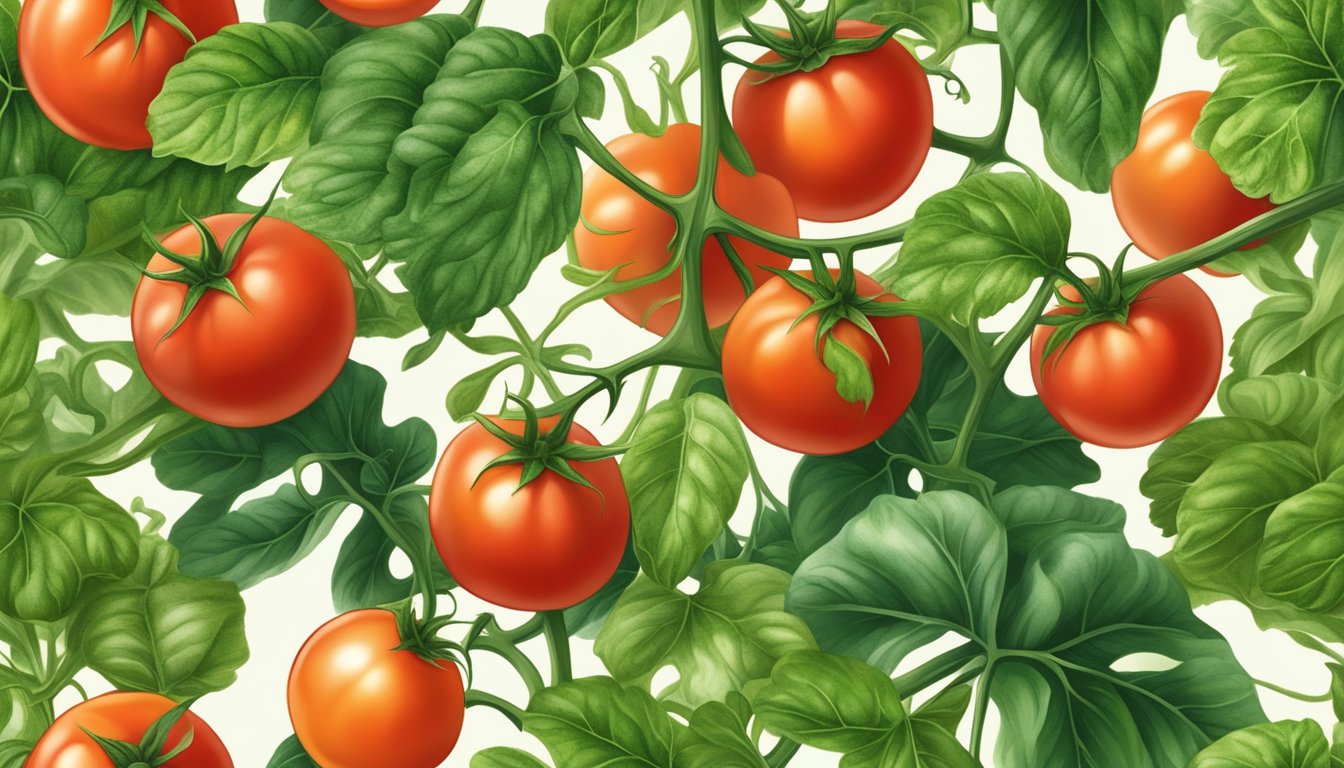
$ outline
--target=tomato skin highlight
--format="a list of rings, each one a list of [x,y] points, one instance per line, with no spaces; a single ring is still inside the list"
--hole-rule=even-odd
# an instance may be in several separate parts
[[[439,0],[321,0],[322,4],[334,14],[346,20],[363,26],[374,27],[388,26],[408,22],[429,13],[437,4]]]
[[[629,536],[630,514],[627,492],[615,458],[569,463],[598,490],[584,487],[548,470],[520,489],[521,464],[497,466],[481,473],[487,464],[510,450],[508,445],[475,423],[453,438],[443,454],[434,477],[430,499],[430,527],[437,548],[448,570],[465,590],[491,603],[516,610],[544,611],[568,608],[590,597],[611,579],[621,559]],[[600,445],[590,432],[575,424],[568,435],[568,442],[593,446]],[[512,433],[522,435],[524,425],[520,421],[497,419],[493,421]],[[543,435],[556,425],[557,417],[540,420]]]
[[[899,199],[915,181],[933,144],[933,100],[928,78],[917,60],[898,42],[890,41],[869,52],[832,57],[818,69],[773,76],[766,72],[748,71],[734,93],[733,124],[759,171],[780,179],[792,194],[801,218],[824,222],[852,221],[881,211]],[[884,28],[863,22],[842,20],[837,26],[837,38],[877,37]],[[764,65],[782,61],[779,55],[771,51],[756,61]]]
[[[923,347],[917,319],[910,317],[871,317],[883,345],[848,321],[841,321],[832,332],[866,360],[873,376],[874,398],[866,411],[863,402],[847,402],[836,390],[836,377],[823,363],[814,344],[819,319],[814,313],[790,329],[812,300],[776,276],[751,296],[730,325],[723,347],[724,381],[730,405],[749,429],[770,443],[795,452],[814,455],[832,455],[852,451],[876,440],[900,419],[917,392],[922,366]],[[899,300],[867,276],[856,272],[859,295],[888,302]]]
[[[19,61],[26,85],[44,114],[69,135],[85,143],[113,149],[129,150],[151,148],[152,140],[146,125],[150,103],[161,92],[168,69],[183,60],[192,42],[153,12],[148,17],[138,52],[129,22],[101,44],[97,44],[111,14],[112,0],[27,0],[22,7],[18,31]],[[164,6],[192,31],[198,41],[240,21],[233,0],[162,0]]]
[[[596,166],[585,174],[581,221],[574,231],[579,263],[585,268],[602,271],[621,267],[616,279],[626,281],[658,272],[669,262],[676,229],[674,218]],[[676,124],[658,139],[637,133],[619,137],[607,146],[613,155],[634,174],[663,193],[675,195],[689,194],[697,180],[701,127],[691,124]],[[796,237],[800,231],[791,196],[781,182],[766,175],[745,176],[720,159],[715,196],[726,211],[747,222],[777,234]],[[605,300],[625,318],[661,336],[672,328],[680,308],[681,268],[654,284],[608,296]],[[707,320],[711,329],[727,323],[746,297],[741,281],[717,239],[710,238],[703,247],[702,286]],[[764,267],[786,269],[792,260],[737,237],[728,238],[758,286],[772,276]],[[610,234],[597,234],[583,222]]]
[[[1059,348],[1041,365],[1047,341],[1056,328],[1039,325],[1033,336],[1030,359],[1036,388],[1047,410],[1063,427],[1083,441],[1110,448],[1136,448],[1168,438],[1200,415],[1216,391],[1222,367],[1223,339],[1217,311],[1208,296],[1190,278],[1179,274],[1148,287],[1131,306],[1126,323],[1105,321],[1083,328],[1067,345]],[[1053,309],[1048,315],[1077,314],[1078,308],[1066,307]],[[1077,294],[1067,288],[1064,295],[1076,300]]]
[[[113,768],[114,764],[99,745],[80,729],[85,729],[103,738],[139,744],[149,727],[176,706],[175,702],[156,693],[112,692],[88,700],[64,712],[44,734],[24,764],[24,768]],[[163,768],[233,768],[233,763],[222,741],[204,720],[189,710],[171,731],[165,745],[165,753],[176,747],[191,730],[193,743],[181,754],[165,763]]]
[[[346,364],[355,334],[355,300],[349,272],[338,256],[322,241],[287,221],[266,217],[256,224],[228,275],[247,306],[221,291],[209,290],[179,329],[163,339],[177,320],[187,292],[186,285],[142,277],[132,305],[132,332],[141,366],[152,383],[166,398],[190,413],[217,424],[234,427],[256,427],[278,422],[306,408],[329,387]],[[179,254],[200,254],[199,234],[189,225],[163,238],[163,245]],[[251,217],[241,214],[222,214],[204,220],[221,244]],[[151,272],[170,272],[179,268],[157,253],[147,266]]]
[[[460,736],[465,709],[463,680],[457,665],[447,660],[434,665],[409,650],[393,650],[403,642],[394,613],[380,609],[350,611],[321,626],[301,648],[292,667],[288,683],[288,707],[295,734],[309,755],[324,768],[436,768],[450,755]]]
[[[1206,91],[1192,91],[1170,97],[1149,108],[1142,121],[1137,147],[1112,173],[1112,199],[1119,221],[1139,250],[1158,260],[1191,249],[1276,208],[1268,198],[1254,199],[1241,193],[1208,152],[1194,145],[1192,133],[1211,94]],[[1217,276],[1232,276],[1205,266],[1204,271]],[[1243,250],[1259,246],[1259,242],[1246,246]]]

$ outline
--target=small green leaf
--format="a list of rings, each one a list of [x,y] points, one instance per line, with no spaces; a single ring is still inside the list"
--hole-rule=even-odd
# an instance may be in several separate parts
[[[533,755],[514,748],[502,747],[491,747],[472,756],[469,768],[548,768],[548,766]]]
[[[1227,734],[1197,754],[1189,763],[1188,768],[1238,768],[1242,766],[1255,766],[1259,768],[1326,768],[1329,746],[1319,724],[1309,720],[1297,721],[1283,721],[1256,725]]]
[[[542,690],[533,697],[524,718],[524,731],[541,740],[558,766],[636,765],[673,766],[678,742],[684,738],[687,727],[675,721],[644,691],[622,686],[610,678],[585,678]]]
[[[151,105],[148,123],[156,156],[178,156],[209,165],[222,165],[231,170],[243,166],[259,166],[291,156],[307,144],[319,92],[321,75],[330,51],[311,31],[287,21],[264,24],[246,23],[230,26],[192,46],[183,62],[170,71],[162,91]]]
[[[853,349],[834,336],[829,336],[822,344],[822,360],[828,370],[836,376],[836,391],[847,402],[863,402],[866,408],[871,405],[874,394],[874,385],[871,371],[867,361]]]
[[[1064,266],[1072,220],[1064,199],[1037,177],[1019,173],[979,174],[925,201],[918,209],[899,256],[890,287],[902,298],[929,304],[966,325],[972,319],[992,316],[1026,293],[1033,281]]]
[[[604,0],[550,0],[546,9],[546,31],[558,40],[570,65],[577,68],[595,59],[603,58],[626,48],[682,11],[686,4],[685,0],[629,0],[615,3]]]
[[[35,366],[40,338],[37,315],[32,303],[23,299],[13,300],[0,293],[0,397],[8,396],[18,391],[27,381]]]
[[[641,421],[621,466],[631,503],[635,549],[644,572],[663,587],[674,588],[689,574],[697,559],[722,530],[734,512],[748,473],[749,454],[738,418],[722,400],[703,394],[660,404],[649,411]]]
[[[625,591],[596,639],[595,651],[618,682],[647,688],[658,671],[670,665],[679,672],[679,680],[658,694],[659,698],[693,708],[743,690],[750,682],[768,677],[777,660],[789,653],[816,647],[803,621],[784,611],[784,598],[789,582],[788,574],[762,565],[719,562],[709,565],[699,591],[691,597],[641,576]]]
[[[85,248],[88,211],[80,200],[69,195],[57,179],[42,175],[30,175],[16,178],[0,179],[0,220],[15,219],[26,226],[37,244],[49,253],[61,257],[75,257]]]
[[[450,417],[455,421],[460,422],[479,410],[496,378],[511,367],[519,362],[514,359],[509,359],[492,365],[464,377],[450,388],[446,398],[446,407]]]
[[[296,736],[288,736],[279,746],[268,762],[266,768],[320,768],[316,762],[308,755]]]
[[[768,768],[768,765],[747,733],[748,722],[752,714],[750,704],[741,694],[729,694],[726,702],[709,702],[696,709],[691,715],[688,723],[690,731],[678,755],[678,768]]]

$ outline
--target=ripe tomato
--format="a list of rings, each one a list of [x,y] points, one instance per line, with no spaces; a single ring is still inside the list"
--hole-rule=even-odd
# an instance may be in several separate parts
[[[98,44],[112,11],[113,0],[28,0],[23,4],[18,29],[19,62],[27,86],[45,115],[68,134],[88,144],[123,150],[149,148],[153,142],[145,125],[151,101],[160,93],[169,68],[182,61],[192,41],[152,11],[148,16],[138,50],[130,22]],[[233,0],[162,0],[163,6],[192,31],[198,41],[240,21]]]
[[[439,0],[321,0],[322,4],[334,14],[359,25],[374,27],[388,26],[407,22],[420,17],[431,11],[437,4]]]
[[[146,277],[141,280],[132,307],[132,332],[141,366],[152,383],[171,402],[201,418],[230,427],[256,427],[283,420],[308,406],[327,389],[343,368],[352,346],[355,329],[355,303],[349,272],[338,256],[322,241],[288,222],[264,216],[247,238],[228,276],[244,302],[218,290],[208,291],[181,326],[164,340],[178,318],[188,291],[185,285]],[[178,253],[192,255],[201,253],[198,232],[188,225],[162,239],[165,247]],[[212,215],[204,221],[221,244],[250,217],[245,214]],[[178,268],[159,254],[149,262],[148,271],[169,272]]]
[[[1131,305],[1126,322],[1104,321],[1085,327],[1041,364],[1047,341],[1056,329],[1050,326],[1037,326],[1032,343],[1033,378],[1045,407],[1059,423],[1081,440],[1105,447],[1130,448],[1151,444],[1169,437],[1199,415],[1216,390],[1221,369],[1223,347],[1221,326],[1213,303],[1191,279],[1179,274],[1148,287]],[[1078,308],[1062,307],[1049,314],[1077,314]],[[1064,295],[1076,301],[1077,293],[1067,288]]]
[[[617,280],[630,280],[657,272],[667,264],[676,228],[673,218],[596,166],[585,175],[581,222],[574,232],[580,265],[603,272],[621,266]],[[672,125],[661,138],[633,134],[616,139],[608,147],[614,156],[634,174],[665,194],[687,195],[696,183],[701,136],[701,127],[690,124]],[[780,235],[798,236],[798,222],[789,193],[779,181],[764,175],[745,176],[720,160],[715,195],[724,209],[749,223]],[[681,269],[654,284],[609,296],[607,302],[626,318],[662,336],[672,328],[680,309]],[[702,289],[709,326],[716,327],[726,324],[746,297],[740,279],[716,239],[710,239],[703,247]],[[788,268],[791,260],[738,238],[729,239],[758,286],[772,276],[761,267]],[[599,234],[586,227],[585,223],[610,234]]]
[[[458,741],[464,717],[464,689],[461,673],[453,662],[430,663],[411,650],[393,650],[403,642],[394,613],[384,609],[350,611],[321,626],[306,642],[295,659],[288,682],[288,708],[296,736],[309,755],[324,768],[437,768],[448,756]]]
[[[177,703],[163,696],[147,693],[114,692],[99,696],[77,705],[60,716],[44,734],[24,764],[26,768],[115,768],[103,749],[84,731],[112,740],[139,744],[149,727],[175,707]],[[191,732],[193,742],[181,754],[164,764],[162,768],[232,768],[233,763],[223,743],[206,722],[192,712],[187,712],[171,730],[162,754],[172,750]]]
[[[877,439],[899,420],[916,393],[921,373],[923,348],[917,320],[912,317],[870,318],[881,340],[881,345],[865,332],[843,319],[831,333],[860,355],[868,365],[873,378],[874,396],[870,406],[844,400],[836,389],[836,377],[822,362],[815,341],[819,318],[815,313],[794,325],[811,304],[811,299],[776,276],[750,297],[729,326],[723,348],[724,382],[730,405],[749,429],[770,443],[802,454],[829,455],[852,451]],[[859,296],[886,301],[898,301],[868,276],[856,273]]]
[[[1196,146],[1191,136],[1211,93],[1204,91],[1192,91],[1168,98],[1151,107],[1144,116],[1136,149],[1115,168],[1112,181],[1112,199],[1121,224],[1139,249],[1157,260],[1184,251],[1221,235],[1274,208],[1268,198],[1254,200],[1242,194],[1218,166],[1210,154]],[[1211,274],[1227,276],[1223,273],[1205,268]]]
[[[927,77],[917,60],[898,42],[890,41],[871,51],[833,57],[818,69],[779,75],[750,70],[740,81],[734,99],[733,118],[736,129],[760,171],[778,178],[791,192],[801,218],[827,222],[850,221],[881,211],[897,200],[913,184],[931,148],[933,132],[933,100]],[[876,37],[884,28],[859,21],[842,21],[836,29],[837,38]],[[758,59],[759,64],[778,63],[780,55],[770,52]]]
[[[492,603],[516,610],[539,611],[565,609],[590,597],[612,577],[624,552],[630,528],[629,501],[616,460],[612,459],[569,464],[597,490],[577,484],[548,469],[520,489],[521,465],[512,464],[481,470],[511,448],[478,424],[471,424],[449,443],[436,470],[430,500],[430,524],[433,538],[449,572],[465,590]],[[575,424],[567,441],[583,445],[599,445],[589,432]],[[519,421],[499,419],[495,422],[513,434],[522,434],[525,425]],[[555,426],[557,417],[540,420],[543,435]]]

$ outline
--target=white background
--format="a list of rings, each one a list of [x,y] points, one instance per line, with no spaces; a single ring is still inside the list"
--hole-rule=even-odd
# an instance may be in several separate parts
[[[311,632],[332,617],[328,577],[341,540],[358,516],[349,509],[324,544],[294,569],[246,592],[248,637],[252,655],[231,688],[203,699],[195,708],[223,736],[239,768],[263,767],[277,744],[291,733],[285,705],[285,683],[293,656]],[[486,362],[451,341],[428,363],[407,374],[398,373],[405,350],[426,337],[420,332],[398,342],[357,340],[352,357],[385,373],[390,381],[384,416],[390,424],[418,416],[435,427],[441,446],[460,428],[450,421],[443,404],[447,387]],[[1324,692],[1329,681],[1321,657],[1300,648],[1280,632],[1260,632],[1240,605],[1225,602],[1197,612],[1230,639],[1242,664],[1256,677],[1309,693]],[[1071,249],[1112,256],[1128,241],[1113,215],[1109,197],[1079,192],[1049,172],[1034,111],[1020,100],[1009,149],[1067,197],[1075,221]],[[960,52],[953,63],[974,97],[969,107],[943,95],[943,83],[935,79],[936,121],[942,129],[969,135],[983,134],[992,127],[998,102],[998,64],[996,48],[980,46]],[[1170,546],[1147,521],[1147,504],[1136,488],[1151,450],[1104,450],[1088,446],[1087,452],[1103,466],[1103,481],[1080,490],[1121,502],[1129,512],[1128,535],[1133,545],[1161,553]],[[580,311],[564,329],[565,339],[589,344],[603,363],[620,359],[650,344],[655,338],[633,327],[601,303]],[[840,234],[871,229],[910,218],[919,202],[956,181],[965,161],[935,150],[914,188],[894,208],[865,222],[835,226],[804,225],[804,235]],[[1182,91],[1215,87],[1219,67],[1196,57],[1194,43],[1182,17],[1168,39],[1155,100]],[[650,110],[656,105],[654,83],[647,70],[655,53],[680,63],[690,36],[684,19],[679,19],[614,59],[629,74],[638,96]],[[470,710],[461,740],[446,766],[467,766],[472,753],[492,745],[513,745],[545,754],[539,744],[490,710]],[[104,491],[126,507],[137,496],[175,520],[193,501],[192,495],[164,490],[147,464],[99,482]],[[543,265],[515,307],[534,332],[575,289],[559,277],[560,254]],[[1226,339],[1262,297],[1243,279],[1219,280],[1197,272],[1191,275],[1210,292],[1220,311]],[[537,34],[543,27],[544,0],[487,0],[483,23]],[[511,670],[491,657],[479,659],[477,685],[523,704],[526,691]],[[1307,705],[1265,691],[1262,699],[1271,719],[1314,717],[1331,724],[1329,705]],[[782,497],[796,457],[752,439],[772,488]],[[115,318],[83,318],[78,327],[90,337],[130,338],[126,320]],[[616,437],[627,422],[629,402],[608,425],[601,424],[601,402],[581,420],[606,441]],[[620,107],[613,99],[596,131],[606,140],[626,132]],[[588,642],[575,640],[576,675],[604,673]],[[1026,394],[1032,390],[1026,361],[1020,356],[1009,375],[1009,387]],[[252,184],[243,196],[259,204],[281,171],[276,167]],[[837,765],[837,756],[804,749],[792,765],[814,767]],[[243,21],[262,21],[262,0],[239,0]],[[540,639],[525,648],[545,670],[547,654]],[[80,680],[94,693],[108,686],[87,672]],[[463,595],[462,614],[490,609]],[[872,268],[886,259],[890,252],[875,252],[859,265]],[[992,712],[984,758],[988,761],[996,726]],[[733,524],[742,531],[750,520],[745,506]],[[78,700],[68,691],[58,703],[58,711]],[[507,626],[523,619],[500,610],[501,621]],[[491,317],[477,328],[507,330]],[[726,76],[729,94],[741,73],[730,70]],[[452,0],[442,10],[454,10],[462,0]],[[980,24],[993,25],[986,13]]]

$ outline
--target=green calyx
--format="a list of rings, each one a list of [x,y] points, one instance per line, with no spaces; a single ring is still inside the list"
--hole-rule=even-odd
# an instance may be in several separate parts
[[[193,215],[183,212],[200,236],[201,252],[199,256],[187,256],[173,252],[162,245],[152,231],[145,227],[143,235],[154,251],[181,268],[168,272],[154,272],[147,269],[141,270],[144,275],[155,280],[180,283],[187,287],[187,293],[178,318],[172,328],[162,337],[161,341],[168,339],[181,327],[204,296],[211,290],[220,291],[243,303],[242,299],[229,277],[237,257],[251,232],[265,215],[274,201],[277,190],[273,190],[270,197],[256,214],[231,234],[222,248],[208,225]]]
[[[147,730],[138,744],[105,738],[84,729],[84,733],[96,742],[116,768],[157,768],[169,762],[189,748],[193,742],[194,731],[189,730],[178,743],[169,748],[168,739],[172,730],[182,719],[196,700],[192,699],[178,705],[153,723]]]
[[[815,315],[819,317],[814,340],[818,357],[835,376],[837,393],[848,402],[863,402],[865,409],[870,406],[875,393],[872,373],[867,363],[859,353],[839,339],[833,332],[842,321],[850,323],[871,337],[887,357],[887,351],[869,316],[887,315],[891,303],[859,296],[853,268],[842,268],[836,277],[826,270],[815,270],[812,278],[786,270],[770,269],[793,288],[811,299],[812,303],[792,324],[790,331],[807,318]]]
[[[624,452],[624,448],[580,445],[567,440],[576,415],[572,412],[562,415],[553,428],[542,435],[536,408],[528,401],[510,394],[507,399],[519,407],[523,414],[524,430],[521,436],[507,430],[481,414],[473,414],[473,419],[492,435],[509,445],[510,450],[486,464],[478,475],[477,480],[492,468],[521,463],[522,471],[517,490],[537,479],[544,471],[549,470],[572,482],[601,493],[587,478],[573,468],[571,461],[589,462],[614,457]]]
[[[158,0],[113,0],[107,24],[101,36],[95,44],[95,49],[102,44],[119,30],[128,24],[132,27],[135,43],[135,50],[138,54],[145,28],[150,14],[157,16],[180,33],[193,44],[197,42],[195,35],[173,12],[169,10]]]
[[[469,684],[471,677],[470,659],[465,645],[438,636],[448,626],[469,623],[454,619],[456,608],[443,615],[428,618],[422,621],[417,618],[410,599],[383,607],[394,614],[402,642],[392,650],[411,651],[428,663],[441,667],[446,663],[457,664],[465,672]]]
[[[836,31],[839,16],[837,3],[829,3],[824,11],[813,13],[804,12],[787,0],[775,0],[785,14],[788,30],[758,24],[743,18],[743,25],[752,41],[778,54],[782,60],[778,63],[748,65],[753,69],[777,76],[799,71],[810,72],[820,68],[832,57],[868,52],[881,46],[892,38],[895,28],[889,28],[877,36],[868,38],[837,38]]]
[[[1067,346],[1085,328],[1104,322],[1127,323],[1130,306],[1150,284],[1146,283],[1125,284],[1123,265],[1132,244],[1122,250],[1113,266],[1109,266],[1091,254],[1083,253],[1070,254],[1071,258],[1082,258],[1098,266],[1098,277],[1091,280],[1083,280],[1067,270],[1060,273],[1063,284],[1056,292],[1056,298],[1061,305],[1078,311],[1046,316],[1040,319],[1039,324],[1056,328],[1047,341],[1038,365],[1044,370],[1046,363]],[[1076,300],[1062,293],[1063,285],[1071,286],[1081,298]]]

